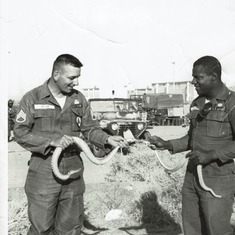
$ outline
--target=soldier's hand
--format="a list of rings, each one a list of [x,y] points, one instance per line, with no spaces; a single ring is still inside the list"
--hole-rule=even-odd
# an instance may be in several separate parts
[[[157,136],[151,136],[149,139],[149,141],[151,145],[154,145],[158,148],[156,149],[164,150],[165,148],[165,141],[161,138]]]
[[[58,147],[62,147],[60,148],[64,149],[70,145],[74,143],[74,139],[70,136],[64,135],[64,136],[56,138],[51,141],[50,146]]]
[[[119,146],[122,148],[128,147],[129,144],[128,143],[122,136],[109,136],[107,139],[107,144],[109,144],[114,147]]]
[[[174,150],[173,149],[173,147],[170,141],[166,141],[161,138],[157,136],[151,136],[149,140],[150,144],[150,146],[151,148],[151,145],[155,145],[157,149],[162,150],[166,150],[166,149],[170,151]],[[154,148],[153,148],[151,149],[156,149]]]

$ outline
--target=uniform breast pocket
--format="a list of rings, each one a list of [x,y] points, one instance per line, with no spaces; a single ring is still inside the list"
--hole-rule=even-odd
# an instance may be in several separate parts
[[[35,113],[35,122],[34,129],[40,131],[44,131],[49,132],[53,130],[56,114],[55,115],[55,110],[36,110]]]
[[[83,115],[83,110],[80,106],[80,108],[72,108],[72,121],[71,119],[72,131],[75,132],[80,131],[80,127]]]
[[[221,111],[218,111],[214,110],[216,111],[211,111],[206,118],[206,122],[207,134],[209,136],[215,137],[228,136],[232,134],[232,130],[231,129],[230,124],[227,118],[227,114],[225,112]]]

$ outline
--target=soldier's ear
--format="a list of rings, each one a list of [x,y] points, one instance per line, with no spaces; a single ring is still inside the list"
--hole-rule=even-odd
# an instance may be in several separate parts
[[[53,73],[53,77],[56,82],[59,78],[60,76],[60,71],[58,70],[54,70]]]
[[[211,76],[214,82],[215,81],[218,79],[218,75],[214,72],[212,72]]]

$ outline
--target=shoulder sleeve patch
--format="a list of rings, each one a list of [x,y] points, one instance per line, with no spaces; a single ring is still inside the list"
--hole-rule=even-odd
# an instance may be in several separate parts
[[[21,123],[25,122],[26,120],[26,113],[21,109],[19,113],[17,114],[16,118],[16,122]]]

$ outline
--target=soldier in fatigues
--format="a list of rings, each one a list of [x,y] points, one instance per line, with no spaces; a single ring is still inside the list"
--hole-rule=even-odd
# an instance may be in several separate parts
[[[113,146],[127,147],[128,143],[120,136],[110,136],[101,130],[98,122],[92,119],[90,109],[86,100],[82,93],[72,88],[78,84],[78,78],[80,75],[82,64],[76,57],[68,54],[58,56],[54,63],[51,78],[42,85],[26,93],[22,99],[18,111],[14,130],[15,140],[23,147],[32,152],[25,186],[25,190],[28,201],[28,214],[31,224],[28,234],[33,235],[41,234],[74,235],[79,235],[83,222],[83,215],[84,211],[83,202],[83,195],[85,188],[83,176],[83,163],[80,155],[80,151],[74,142],[72,136],[79,137],[81,133],[92,143],[101,148],[106,144]],[[79,173],[74,174],[72,178],[66,181],[61,181],[52,173],[51,164],[51,157],[56,147],[62,147],[63,150],[60,157],[59,169],[65,174],[72,169],[82,169]]]
[[[13,105],[14,104],[13,100],[9,99],[11,100],[8,100],[8,142],[12,141],[13,140],[14,140],[13,136],[11,139],[11,135],[13,130],[16,114],[17,110],[16,109]]]
[[[229,90],[221,80],[221,63],[214,57],[210,56],[206,56],[199,59],[194,63],[192,72],[193,80],[192,82],[199,96],[191,104],[189,117],[190,121],[190,128],[187,135],[179,139],[164,141],[160,137],[154,136],[151,141],[158,147],[162,149],[168,149],[173,153],[191,150],[186,156],[189,160],[182,191],[182,214],[184,233],[186,235],[233,235],[233,230],[230,224],[230,219],[232,214],[235,191],[235,165],[233,160],[235,159],[235,93]],[[202,165],[202,172],[205,183],[208,187],[213,189],[216,194],[222,196],[221,198],[214,197],[210,192],[203,190],[199,183],[197,172],[197,165]]]

